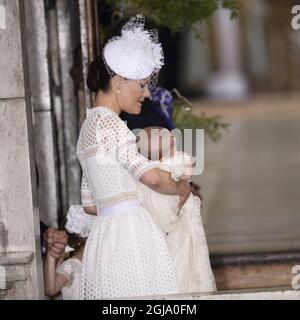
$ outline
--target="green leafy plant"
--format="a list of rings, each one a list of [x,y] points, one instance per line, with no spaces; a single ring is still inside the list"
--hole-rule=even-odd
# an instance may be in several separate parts
[[[207,117],[203,111],[200,116],[192,115],[193,104],[180,94],[177,89],[173,89],[172,93],[175,98],[173,106],[173,115],[172,119],[175,126],[181,130],[189,128],[192,129],[204,129],[206,134],[212,141],[217,142],[221,138],[224,131],[228,131],[229,124],[222,121],[222,117],[219,115]]]
[[[199,32],[195,26],[208,18],[220,7],[226,8],[230,10],[232,19],[238,15],[238,6],[236,0],[107,0],[105,1],[114,8],[114,13],[122,18],[141,13],[158,25],[168,27],[173,32],[177,32],[185,30],[192,30]]]
[[[117,23],[118,20],[127,18],[137,14],[143,14],[146,18],[151,20],[159,26],[166,27],[173,33],[189,30],[194,31],[196,36],[201,39],[202,38],[201,27],[201,23],[207,20],[219,8],[226,8],[230,10],[232,19],[238,15],[238,5],[237,0],[106,0],[106,3],[113,8],[113,22]],[[207,117],[203,111],[199,117],[192,114],[193,105],[175,89],[171,90],[175,98],[173,109],[173,121],[176,127],[180,129],[191,128],[193,129],[200,128],[204,129],[206,133],[211,140],[216,142],[222,137],[222,133],[228,130],[229,124],[223,122],[221,115]]]

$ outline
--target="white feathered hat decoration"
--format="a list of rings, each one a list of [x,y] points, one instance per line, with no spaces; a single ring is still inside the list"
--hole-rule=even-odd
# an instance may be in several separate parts
[[[162,47],[160,43],[158,43],[158,33],[156,29],[150,30],[144,30],[145,21],[144,17],[140,15],[132,18],[123,26],[120,37],[114,37],[108,41],[103,50],[103,58],[109,72],[112,76],[116,74],[131,80],[138,80],[145,79],[158,73],[164,63],[164,59]]]

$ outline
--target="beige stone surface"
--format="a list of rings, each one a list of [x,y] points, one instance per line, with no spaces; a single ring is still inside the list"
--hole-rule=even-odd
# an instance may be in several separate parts
[[[263,264],[240,266],[241,267],[227,266],[220,268],[216,268],[213,270],[217,284],[218,290],[239,289],[264,288],[281,287],[291,287],[292,281],[294,274],[292,274],[292,269],[295,264],[294,263],[278,264],[273,263],[266,265]]]
[[[215,294],[199,293],[185,294],[163,295],[159,296],[141,297],[136,297],[126,300],[145,300],[149,299],[154,300],[300,300],[300,291],[295,290],[291,290],[287,288],[275,288],[269,291],[265,289],[257,290],[235,290],[221,291]]]
[[[24,77],[22,65],[27,70],[26,50],[21,43],[21,36],[24,30],[23,25],[24,14],[23,1],[11,0],[13,1],[0,0],[6,11],[6,30],[0,30],[0,50],[1,54],[0,61],[0,182],[0,256],[5,255],[10,252],[33,252],[33,258],[26,268],[22,268],[17,264],[10,264],[7,268],[13,282],[12,289],[8,292],[11,298],[35,299],[44,297],[39,238],[39,214],[37,209],[35,171],[33,153],[32,120],[32,112],[29,95],[25,97],[25,88],[30,84],[23,79],[28,80],[28,73]]]
[[[21,251],[34,251],[33,209],[33,202],[31,184],[31,171],[29,159],[29,153],[27,120],[25,104],[23,99],[3,100],[0,103],[0,164],[0,193],[1,197],[0,206],[0,214],[1,220],[4,225],[5,234],[6,250],[10,252]]]
[[[1,72],[0,89],[0,98],[9,98],[24,97],[23,74],[21,44],[18,1],[16,0],[0,0],[0,4],[4,7],[6,15],[6,28],[1,30],[0,31],[0,68]]]
[[[285,251],[296,251],[300,249],[300,146],[299,142],[300,130],[300,96],[295,94],[285,95],[267,95],[255,96],[244,102],[238,103],[217,103],[206,101],[198,101],[195,110],[196,115],[203,111],[208,115],[222,115],[225,121],[230,123],[230,130],[219,143],[212,143],[207,138],[205,146],[205,168],[202,175],[193,179],[201,185],[204,198],[202,213],[210,251],[211,254],[222,254]]]

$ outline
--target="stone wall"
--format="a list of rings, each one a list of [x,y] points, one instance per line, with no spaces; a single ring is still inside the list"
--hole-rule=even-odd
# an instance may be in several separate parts
[[[39,234],[39,216],[37,204],[35,171],[33,159],[32,109],[30,100],[29,75],[27,67],[27,56],[24,47],[24,10],[24,0],[0,0],[0,7],[4,8],[5,20],[5,27],[0,30],[0,140],[0,256],[5,258],[7,269],[7,278],[11,277],[10,270],[14,270],[11,254],[16,253],[21,254],[25,252],[32,258],[25,261],[28,272],[20,281],[9,285],[23,288],[18,291],[18,296],[12,294],[11,298],[37,299],[43,297],[42,275]]]

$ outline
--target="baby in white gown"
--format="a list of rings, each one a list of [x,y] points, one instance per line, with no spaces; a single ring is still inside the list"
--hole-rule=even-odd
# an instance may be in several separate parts
[[[200,199],[192,194],[190,196],[179,212],[177,205],[179,197],[164,195],[156,192],[139,182],[138,187],[138,196],[141,203],[151,215],[156,224],[166,235],[166,239],[176,275],[178,288],[180,292],[209,292],[216,291],[215,279],[211,268],[207,244],[200,213],[201,205]],[[166,129],[152,129],[142,131],[147,134],[147,138],[140,133],[138,145],[140,149],[141,154],[159,162],[159,168],[166,171],[171,172],[172,177],[176,182],[180,179],[189,179],[191,174],[191,158],[186,154],[176,151],[174,139],[170,132]],[[153,142],[155,135],[161,135],[162,139],[168,138],[169,144],[168,152],[162,148],[162,144],[160,140],[158,144]]]

